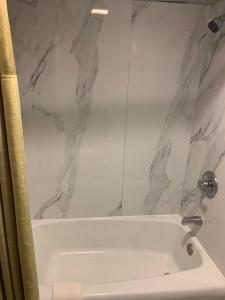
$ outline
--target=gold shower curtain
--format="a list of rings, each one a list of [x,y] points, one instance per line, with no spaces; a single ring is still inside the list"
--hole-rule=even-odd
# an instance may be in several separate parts
[[[0,0],[0,300],[38,300],[38,284],[36,270],[31,225],[30,220],[24,163],[24,150],[18,86],[11,37],[9,24],[6,0]]]

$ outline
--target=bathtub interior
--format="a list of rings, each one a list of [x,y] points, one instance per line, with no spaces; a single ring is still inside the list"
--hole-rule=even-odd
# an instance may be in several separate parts
[[[162,276],[166,276],[199,267],[202,262],[200,253],[195,247],[195,242],[193,242],[193,255],[189,256],[187,252],[187,245],[190,240],[186,238],[188,235],[178,223],[173,221],[165,222],[154,221],[153,217],[151,221],[137,219],[131,221],[129,217],[122,220],[116,218],[84,220],[49,221],[39,226],[33,226],[39,284],[43,286],[50,286],[57,282],[68,281],[80,281],[84,285],[107,284],[105,283],[121,282]]]

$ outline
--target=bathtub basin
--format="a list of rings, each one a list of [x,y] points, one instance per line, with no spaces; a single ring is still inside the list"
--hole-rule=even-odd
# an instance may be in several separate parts
[[[83,299],[147,300],[210,300],[225,299],[225,281],[222,275],[196,238],[191,236],[189,228],[181,225],[181,217],[175,216],[154,216],[120,217],[52,220],[33,220],[33,232],[41,300],[52,300],[52,289],[55,282],[81,282]]]

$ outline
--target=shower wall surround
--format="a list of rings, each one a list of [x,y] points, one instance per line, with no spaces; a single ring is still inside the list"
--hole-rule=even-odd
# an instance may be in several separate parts
[[[126,130],[123,210],[124,214],[162,214],[179,213],[185,173],[191,135],[193,116],[198,88],[199,78],[204,59],[202,53],[205,43],[202,39],[207,30],[205,26],[209,9],[202,6],[144,2],[133,1],[133,14],[131,32],[131,51]]]
[[[182,214],[191,215],[200,214],[206,216],[206,222],[199,232],[199,238],[211,256],[225,276],[225,262],[224,258],[225,248],[224,234],[225,222],[225,149],[225,26],[217,35],[209,35],[209,45],[207,49],[207,59],[202,73],[200,86],[196,104],[196,112],[194,120],[193,129],[190,145],[190,150],[185,180],[184,191],[181,209]],[[206,199],[202,197],[200,192],[196,185],[198,179],[206,170],[212,170],[216,173],[219,183],[219,188],[217,196],[211,200]],[[213,17],[225,13],[225,3],[222,1],[213,7],[211,12]]]
[[[90,0],[49,0],[41,1],[9,0],[9,7],[20,88],[27,162],[28,184],[33,218],[50,218],[142,214],[179,213],[180,209],[189,145],[192,133],[193,117],[199,84],[207,70],[202,69],[209,57],[204,54],[211,41],[205,25],[211,10],[206,6],[179,4],[157,3],[147,1],[115,0],[94,1]],[[109,9],[109,15],[103,16],[90,14],[92,7]]]
[[[20,84],[27,165],[28,181],[32,215],[36,218],[48,218],[108,215],[114,213],[121,214],[121,198],[123,165],[125,112],[127,96],[129,52],[130,42],[129,38],[130,32],[129,11],[130,1],[106,1],[100,2],[89,0],[58,0],[36,1],[29,2],[12,0],[10,6],[16,61],[20,80]],[[110,12],[109,16],[90,15],[91,8],[106,7]]]

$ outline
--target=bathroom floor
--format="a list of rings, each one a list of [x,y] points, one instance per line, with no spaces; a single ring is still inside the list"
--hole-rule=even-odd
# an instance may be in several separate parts
[[[49,285],[56,282],[71,281],[80,281],[84,285],[99,284],[122,281],[128,281],[138,279],[155,277],[179,271],[175,261],[173,257],[167,254],[147,251],[132,251],[124,249],[119,251],[102,249],[102,250],[97,251],[63,252],[55,254],[50,261],[46,269],[45,280],[45,284]]]

